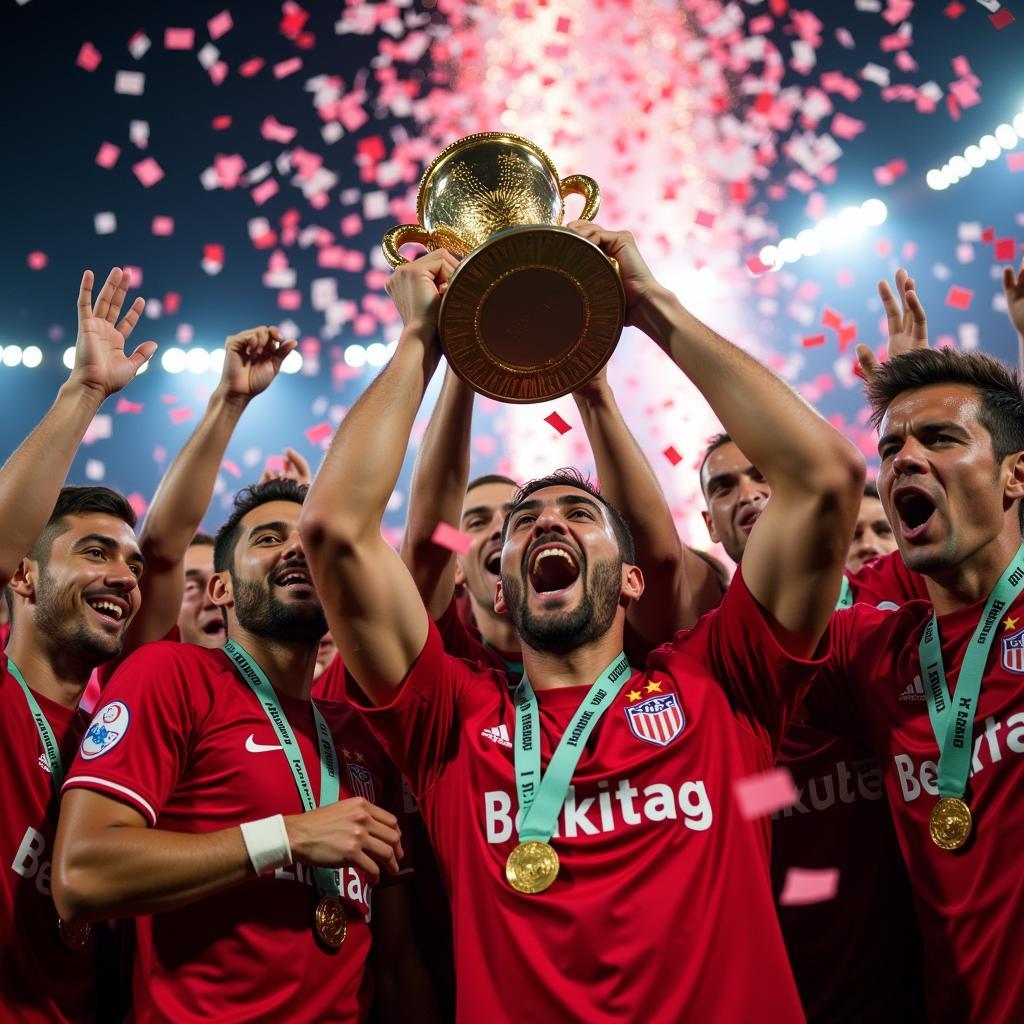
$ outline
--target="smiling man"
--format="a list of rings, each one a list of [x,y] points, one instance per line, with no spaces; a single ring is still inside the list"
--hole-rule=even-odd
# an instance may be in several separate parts
[[[984,354],[921,349],[896,357],[871,372],[866,389],[880,433],[878,489],[907,566],[924,575],[930,602],[912,602],[891,613],[859,605],[835,617],[832,657],[807,699],[815,719],[874,748],[882,764],[891,813],[913,887],[925,950],[926,990],[930,1020],[946,1023],[1024,1020],[1024,978],[1019,969],[1019,923],[1024,907],[1019,841],[1024,822],[1020,793],[1024,782],[1024,557],[1021,550],[1021,509],[1024,496],[1024,391],[1018,374]]]
[[[630,236],[578,221],[573,226],[619,263],[631,321],[652,337],[703,392],[717,413],[758,459],[774,486],[774,498],[751,537],[744,562],[719,610],[653,654],[643,669],[631,668],[622,651],[626,611],[645,589],[629,530],[603,496],[570,472],[535,481],[517,492],[505,522],[495,612],[508,613],[521,637],[525,675],[513,696],[504,675],[447,655],[408,569],[381,537],[380,526],[427,385],[440,357],[436,324],[441,291],[458,264],[442,249],[397,270],[388,285],[405,325],[394,358],[345,417],[310,491],[300,528],[331,628],[354,684],[349,691],[408,778],[421,805],[452,901],[459,1021],[586,1020],[590,1024],[756,1019],[767,1011],[778,1022],[803,1020],[771,901],[767,822],[743,820],[731,790],[737,779],[771,768],[787,720],[802,696],[836,595],[863,480],[863,462],[856,450],[768,370],[697,321],[653,277]]]

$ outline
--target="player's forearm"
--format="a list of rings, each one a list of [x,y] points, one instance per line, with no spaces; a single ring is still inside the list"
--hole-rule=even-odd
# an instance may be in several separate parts
[[[368,538],[378,540],[380,523],[400,473],[419,406],[440,356],[431,336],[437,327],[406,326],[393,358],[347,414],[337,432],[307,496],[302,517],[304,539],[313,550],[325,541],[347,544]]]
[[[472,390],[449,369],[446,373],[439,398],[420,444],[410,486],[406,525],[401,554],[432,617],[437,618],[445,611],[454,591],[455,558],[452,553],[434,543],[432,537],[438,522],[458,525],[470,467],[470,442],[474,396]]]
[[[168,910],[221,891],[255,876],[239,827],[203,834],[190,834],[127,826],[96,827],[75,835],[59,834],[53,863],[53,893],[58,912],[64,920],[94,920],[108,917],[135,916]]]
[[[147,513],[140,535],[140,543],[147,560],[165,564],[175,564],[181,561],[210,504],[218,472],[233,433],[249,400],[242,398],[228,398],[219,387],[212,395],[201,420],[164,475]]]
[[[862,476],[864,464],[860,452],[769,369],[693,317],[671,293],[660,288],[636,311],[639,324],[697,386],[739,448],[765,474],[775,493],[780,487],[800,493],[845,491],[854,477]]]
[[[53,405],[42,420],[0,468],[0,521],[3,525],[0,544],[0,586],[6,585],[47,522],[87,429],[102,404],[103,396],[94,389],[77,386],[68,382],[62,386]]]

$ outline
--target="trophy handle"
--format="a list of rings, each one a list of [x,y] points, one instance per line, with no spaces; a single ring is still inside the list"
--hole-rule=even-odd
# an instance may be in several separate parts
[[[582,196],[585,201],[584,208],[579,219],[592,221],[599,211],[601,203],[601,189],[595,180],[586,175],[576,174],[560,180],[560,191],[563,201],[567,195],[576,194]]]
[[[399,253],[400,247],[407,243],[418,243],[429,249],[434,245],[430,232],[418,224],[405,224],[391,228],[384,236],[382,242],[382,251],[387,262],[393,269],[409,261]]]

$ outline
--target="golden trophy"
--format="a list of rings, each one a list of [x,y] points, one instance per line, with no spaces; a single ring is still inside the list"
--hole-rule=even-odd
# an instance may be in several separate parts
[[[392,268],[408,261],[398,251],[403,244],[418,243],[430,250],[444,247],[461,260],[442,298],[439,316],[440,339],[451,369],[477,392],[506,403],[531,403],[557,398],[575,390],[603,368],[618,341],[624,322],[625,298],[617,267],[595,244],[562,226],[565,196],[579,194],[586,200],[581,219],[593,219],[600,207],[600,190],[595,180],[582,174],[561,178],[548,156],[530,140],[506,132],[469,135],[449,146],[435,158],[422,176],[417,197],[418,224],[397,225],[384,236],[382,250]]]

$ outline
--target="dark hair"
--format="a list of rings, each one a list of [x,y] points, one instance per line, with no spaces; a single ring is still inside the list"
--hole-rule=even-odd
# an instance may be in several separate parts
[[[189,543],[189,547],[201,545],[211,546],[215,545],[215,539],[212,535],[202,532],[197,532]]]
[[[732,436],[725,432],[720,432],[709,438],[699,466],[698,475],[702,475],[704,466],[712,453],[719,448],[725,445],[733,442]]]
[[[880,499],[880,496],[875,483],[871,482],[866,482],[863,491],[863,497],[867,498]]]
[[[50,557],[54,540],[69,529],[66,519],[71,516],[94,514],[106,514],[122,520],[134,529],[138,520],[133,508],[124,496],[108,487],[95,485],[67,485],[60,490],[54,507],[45,526],[26,554],[44,568]],[[13,591],[7,586],[4,593],[10,618],[13,622]]]
[[[506,484],[514,488],[519,488],[518,482],[506,476],[499,474],[485,474],[474,479],[469,482],[466,488],[467,493],[476,487],[491,484]]]
[[[571,487],[584,491],[602,504],[608,511],[619,546],[621,558],[628,564],[636,564],[636,555],[634,539],[628,526],[619,511],[602,496],[598,488],[585,476],[574,468],[561,468],[544,477],[528,481],[518,488],[511,500],[511,508],[504,521],[502,533],[502,542],[506,540],[509,522],[519,506],[538,490],[550,487],[561,486]]]
[[[235,549],[240,531],[240,523],[243,517],[257,507],[275,501],[288,501],[303,505],[309,485],[299,484],[293,479],[281,477],[258,483],[242,489],[235,495],[231,515],[219,529],[214,540],[214,571],[219,572],[232,569]]]

